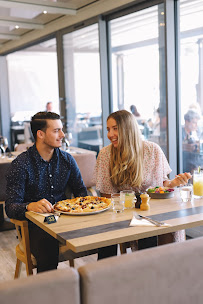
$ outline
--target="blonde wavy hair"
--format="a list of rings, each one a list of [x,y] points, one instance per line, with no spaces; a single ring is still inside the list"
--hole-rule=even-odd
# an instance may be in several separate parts
[[[135,117],[129,112],[125,110],[122,110],[112,113],[108,116],[107,121],[112,117],[116,122],[118,130],[118,145],[116,149],[112,144],[111,150],[110,169],[111,181],[115,186],[119,187],[126,184],[131,187],[135,187],[140,188],[143,181],[143,142],[141,138],[141,134]]]

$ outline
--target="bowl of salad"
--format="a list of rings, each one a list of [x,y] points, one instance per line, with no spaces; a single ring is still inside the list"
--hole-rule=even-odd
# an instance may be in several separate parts
[[[160,187],[159,186],[152,188],[148,188],[147,192],[152,199],[154,198],[155,199],[165,199],[170,198],[174,196],[174,190],[173,188],[165,187]]]

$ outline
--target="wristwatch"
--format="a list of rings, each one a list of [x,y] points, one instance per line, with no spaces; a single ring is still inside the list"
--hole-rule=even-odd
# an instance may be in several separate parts
[[[29,205],[28,203],[25,207],[28,212],[28,205]]]

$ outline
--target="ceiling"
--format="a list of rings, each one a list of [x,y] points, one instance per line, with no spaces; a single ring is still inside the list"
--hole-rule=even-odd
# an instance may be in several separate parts
[[[69,26],[82,23],[80,22],[99,15],[136,2],[141,2],[145,0],[0,0],[0,55],[5,55],[17,49],[19,49],[36,41],[43,40],[51,34]],[[192,11],[195,16],[198,14],[202,14],[203,8],[203,0],[182,0],[181,5],[185,8],[181,10],[185,16]],[[200,24],[194,24],[197,29]],[[127,17],[128,23],[130,22],[129,17]],[[200,19],[196,18],[196,23]]]
[[[133,0],[55,0],[0,0],[0,55],[26,44],[39,38],[45,37],[49,34],[60,29],[89,18],[101,11],[101,12],[105,12],[106,9],[113,8],[116,6],[123,5],[126,3],[133,2]],[[117,2],[115,6],[115,2]]]
[[[12,40],[18,40],[25,34],[31,31],[36,30],[44,29],[49,23],[54,21],[67,15],[72,16],[76,15],[78,10],[85,6],[89,5],[96,1],[92,0],[42,0],[38,1],[30,0],[0,0],[0,46]]]

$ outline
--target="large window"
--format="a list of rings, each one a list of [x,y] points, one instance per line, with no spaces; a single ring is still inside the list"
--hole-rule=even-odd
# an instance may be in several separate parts
[[[65,77],[65,90],[67,106],[68,133],[72,132],[73,138],[72,145],[92,150],[98,152],[102,146],[102,133],[101,110],[101,95],[100,72],[99,46],[98,31],[98,25],[94,24],[85,28],[69,33],[63,36],[64,61]]]
[[[203,166],[203,115],[202,117],[203,109],[203,0],[194,0],[190,1],[182,0],[180,2],[180,73],[181,89],[180,93],[181,99],[181,111],[182,139],[183,171],[193,172],[193,170],[199,166]]]
[[[136,117],[144,139],[157,142],[163,149],[166,154],[167,147],[166,120],[165,74],[164,55],[165,55],[164,36],[164,10],[162,4],[115,19],[110,22],[111,40],[112,68],[113,98],[113,111],[120,109],[125,109],[133,112]]]
[[[7,56],[8,69],[9,91],[11,119],[11,124],[12,146],[13,144],[31,140],[26,129],[31,116],[37,112],[46,110],[46,104],[51,101],[53,105],[52,111],[59,112],[58,74],[57,68],[56,39],[51,39],[20,51],[18,51]]]
[[[38,111],[42,111],[46,109],[46,104],[48,101],[52,101],[54,105],[54,110],[58,112],[59,110],[58,83],[57,65],[56,48],[56,40],[52,39],[35,46],[11,54],[7,56],[9,79],[9,84],[10,106],[12,116],[18,112],[27,111],[37,112]]]

